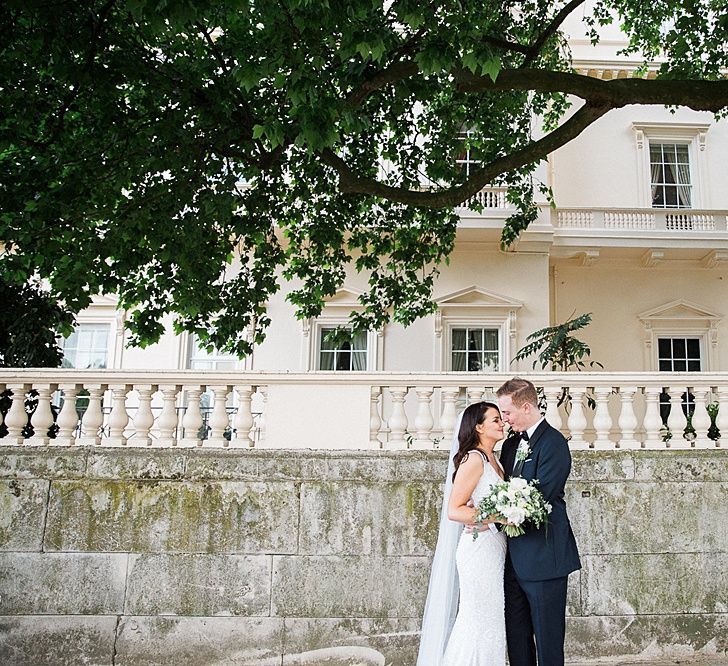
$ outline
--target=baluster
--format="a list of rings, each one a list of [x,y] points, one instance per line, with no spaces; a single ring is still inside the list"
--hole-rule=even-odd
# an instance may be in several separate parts
[[[643,425],[645,430],[646,438],[644,444],[644,448],[653,449],[661,449],[667,445],[663,442],[661,432],[663,425],[660,413],[660,400],[661,388],[649,386],[644,389],[645,393],[646,409]]]
[[[12,391],[11,406],[5,418],[5,424],[8,429],[8,434],[2,444],[14,444],[23,445],[23,438],[22,432],[27,423],[27,414],[25,410],[25,399],[26,393],[29,389],[29,385],[19,384],[11,384],[6,387]]]
[[[594,393],[595,395],[596,407],[593,424],[596,432],[596,436],[593,447],[596,449],[610,449],[615,448],[609,438],[609,434],[612,423],[612,419],[608,407],[608,401],[611,394],[611,388],[603,387],[595,387]]]
[[[257,386],[257,392],[261,398],[261,412],[258,423],[258,444],[260,445],[266,443],[266,427],[267,413],[266,411],[268,395],[268,386]]]
[[[559,387],[544,387],[544,393],[546,397],[547,404],[545,416],[548,423],[557,430],[560,430],[562,426],[562,419],[558,407],[558,400],[562,393],[562,389]]]
[[[229,425],[229,417],[226,406],[227,398],[230,388],[229,386],[216,385],[211,387],[214,396],[213,409],[209,424],[211,428],[210,434],[206,444],[213,447],[227,447],[229,443],[225,438],[224,434]]]
[[[174,433],[177,427],[178,417],[176,407],[177,396],[180,386],[165,385],[158,388],[162,394],[162,410],[160,415],[157,420],[158,438],[159,445],[163,447],[173,447],[177,445],[177,438]]]
[[[76,441],[80,444],[90,444],[99,445],[101,442],[101,437],[100,430],[103,424],[103,414],[102,405],[103,397],[106,385],[97,384],[99,385],[86,385],[85,388],[88,393],[88,406],[82,417],[82,437]]]
[[[468,405],[483,401],[483,396],[485,392],[483,388],[475,387],[469,387],[466,389],[467,401]]]
[[[570,404],[571,410],[567,420],[569,431],[571,435],[570,448],[575,449],[589,449],[589,444],[584,439],[584,432],[587,422],[583,406],[583,398],[585,392],[583,388],[570,388],[569,390],[571,399]]]
[[[27,440],[26,444],[37,445],[48,445],[50,440],[48,433],[54,421],[54,417],[51,407],[51,398],[52,394],[55,390],[55,385],[48,384],[35,385],[34,388],[38,395],[36,408],[31,417],[31,423],[33,430],[33,436]]]
[[[434,391],[434,387],[414,387],[418,398],[418,411],[416,415],[414,424],[416,432],[416,437],[413,443],[413,448],[424,449],[431,449],[433,444],[431,437],[431,433],[434,422],[432,411],[432,395]]]
[[[182,420],[183,430],[183,437],[180,441],[180,446],[202,446],[202,441],[200,438],[200,431],[203,425],[203,420],[200,408],[200,399],[202,392],[202,386],[186,387],[187,403],[184,415]]]
[[[77,398],[79,389],[78,385],[72,384],[63,384],[58,386],[62,393],[62,406],[56,422],[59,429],[55,439],[51,442],[55,445],[60,446],[71,446],[74,444],[76,427],[78,427],[79,419],[76,407]]]
[[[138,398],[139,402],[133,422],[134,433],[128,442],[133,445],[144,446],[152,446],[152,439],[150,435],[150,430],[154,424],[154,416],[151,407],[152,394],[157,391],[157,387],[152,385],[138,385],[134,387],[138,393]]]
[[[109,387],[112,394],[112,408],[108,418],[109,434],[106,444],[110,446],[125,446],[127,442],[124,432],[129,422],[129,417],[126,408],[126,399],[127,393],[130,387],[125,385],[113,385]]]
[[[380,386],[372,386],[370,390],[370,448],[374,449],[378,449],[382,447],[379,435],[382,422],[379,409],[380,397],[382,392]]]
[[[667,421],[668,430],[671,432],[672,436],[668,441],[668,448],[689,448],[690,444],[684,437],[684,430],[686,426],[686,421],[682,409],[682,394],[687,390],[682,387],[668,387],[667,391],[670,396],[670,411]]]
[[[404,407],[404,404],[407,393],[407,387],[390,388],[390,393],[392,400],[392,412],[389,421],[390,434],[388,444],[388,448],[393,449],[398,449],[407,448],[407,444],[404,437],[408,424],[408,422]]]
[[[618,423],[619,432],[618,447],[621,449],[633,449],[640,448],[640,444],[635,437],[635,432],[637,425],[637,418],[634,409],[634,397],[637,391],[637,386],[623,386],[619,388],[621,407]]]
[[[254,388],[250,385],[234,387],[238,397],[238,405],[234,420],[235,437],[231,445],[238,448],[247,448],[252,447],[254,443],[251,437],[251,433],[254,421],[252,414],[252,396]]]
[[[706,388],[694,388],[693,391],[695,408],[692,417],[691,422],[695,432],[695,439],[692,445],[697,448],[711,448],[715,445],[708,437],[708,431],[711,424],[711,420],[707,411],[707,407],[709,396],[709,390]]]
[[[728,448],[728,386],[719,386],[717,389],[717,396],[719,405],[716,417],[716,426],[719,431],[719,438],[715,445],[722,448]]]
[[[453,435],[453,431],[457,422],[456,402],[460,392],[460,388],[443,388],[441,392],[443,405],[440,421],[440,427],[442,431],[442,440],[439,447],[448,450],[450,448]]]

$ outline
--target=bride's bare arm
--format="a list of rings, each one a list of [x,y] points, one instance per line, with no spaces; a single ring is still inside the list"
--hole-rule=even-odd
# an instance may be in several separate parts
[[[468,525],[473,525],[476,512],[475,507],[467,505],[478,482],[483,472],[483,461],[480,455],[471,454],[460,464],[453,483],[448,506],[448,518],[452,521],[458,522]],[[495,521],[490,518],[479,524],[487,524]]]

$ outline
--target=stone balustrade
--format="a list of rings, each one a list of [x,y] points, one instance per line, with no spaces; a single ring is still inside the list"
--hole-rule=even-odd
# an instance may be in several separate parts
[[[727,228],[728,211],[718,210],[672,209],[645,208],[631,209],[559,208],[552,212],[552,223],[554,227],[564,229],[597,229],[629,231],[712,232],[725,232]]]
[[[468,404],[484,399],[495,400],[494,390],[511,375],[500,374],[286,373],[231,373],[199,371],[9,370],[1,372],[0,443],[4,445],[247,448],[293,448],[426,449],[449,448],[458,413]],[[528,375],[540,389],[543,410],[549,421],[569,438],[572,449],[657,449],[726,448],[728,437],[728,373],[533,373]]]

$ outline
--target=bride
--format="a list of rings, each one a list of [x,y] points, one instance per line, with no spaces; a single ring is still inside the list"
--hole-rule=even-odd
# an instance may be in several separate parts
[[[489,529],[480,532],[477,539],[462,530],[462,525],[473,525],[475,509],[468,504],[478,503],[503,476],[503,470],[494,455],[495,444],[503,437],[503,425],[498,407],[494,403],[480,402],[468,407],[464,412],[451,450],[437,546],[433,563],[423,621],[417,666],[504,666],[506,652],[503,576],[506,551],[506,536],[495,528],[495,518],[482,521]]]

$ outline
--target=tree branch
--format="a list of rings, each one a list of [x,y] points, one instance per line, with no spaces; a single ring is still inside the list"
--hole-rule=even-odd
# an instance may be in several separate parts
[[[345,193],[367,194],[410,205],[434,208],[443,208],[455,206],[465,201],[500,175],[538,161],[576,137],[587,127],[611,109],[611,105],[587,103],[560,127],[538,140],[510,154],[498,158],[485,165],[477,171],[462,185],[436,191],[417,191],[390,186],[370,178],[363,178],[354,173],[342,158],[329,149],[319,154],[323,162],[336,170],[339,176],[339,189]]]
[[[533,44],[529,46],[524,61],[521,65],[522,69],[529,67],[538,55],[549,38],[553,36],[567,17],[581,4],[586,0],[572,0],[560,10],[543,32],[539,36]]]
[[[483,92],[513,90],[544,92],[559,92],[573,95],[592,102],[607,104],[614,108],[630,104],[653,104],[686,106],[693,109],[716,112],[728,106],[728,80],[713,81],[701,80],[674,80],[618,79],[606,81],[587,76],[566,72],[559,72],[535,69],[514,69],[501,71],[494,83],[489,76],[477,76],[462,67],[454,72],[458,89],[462,92]]]

